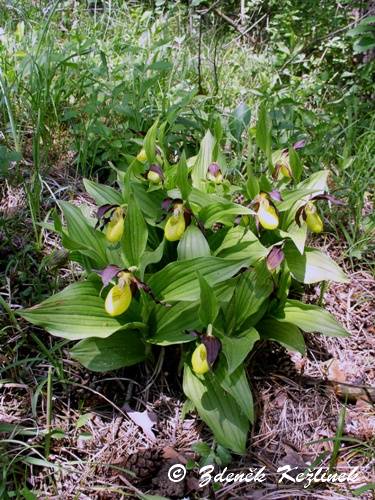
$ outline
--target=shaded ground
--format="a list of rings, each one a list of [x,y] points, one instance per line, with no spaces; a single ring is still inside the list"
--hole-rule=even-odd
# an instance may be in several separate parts
[[[368,270],[359,268],[347,271],[351,279],[349,284],[331,284],[324,296],[325,306],[351,331],[351,337],[342,339],[308,335],[308,356],[290,355],[279,346],[258,345],[249,362],[249,373],[257,403],[257,420],[249,441],[248,454],[229,465],[231,471],[267,466],[267,481],[256,488],[246,484],[224,485],[214,494],[212,489],[198,487],[196,466],[180,484],[168,481],[167,472],[171,464],[201,459],[190,448],[194,442],[211,440],[209,430],[192,414],[181,420],[182,407],[180,382],[176,376],[175,357],[171,349],[166,351],[167,358],[161,367],[162,351],[150,365],[107,374],[89,374],[67,356],[63,341],[57,341],[41,331],[23,323],[13,326],[8,323],[0,338],[0,366],[2,377],[0,388],[0,424],[9,426],[3,437],[15,440],[4,444],[3,462],[14,460],[11,470],[20,471],[28,461],[26,478],[29,489],[40,492],[37,498],[90,499],[114,499],[139,496],[143,492],[178,498],[247,498],[251,499],[316,498],[344,499],[353,497],[344,484],[329,487],[317,485],[307,491],[300,487],[277,485],[276,469],[284,464],[301,467],[320,456],[322,466],[327,466],[332,456],[333,444],[343,406],[342,387],[329,382],[348,383],[349,399],[346,408],[343,435],[348,441],[341,442],[336,469],[343,471],[360,464],[361,476],[355,487],[375,481],[375,410],[366,393],[357,389],[364,385],[375,387],[375,350],[374,321],[375,283]],[[6,241],[6,227],[1,230],[0,260],[8,263],[5,281],[0,291],[4,299],[14,307],[37,301],[35,288],[45,281],[45,290],[38,289],[38,294],[49,294],[52,286],[50,261],[25,248],[31,236],[29,221],[21,218],[26,203],[21,189],[13,190],[3,185],[2,211],[9,227],[18,228],[11,243]],[[48,366],[54,364],[52,428],[54,432],[48,462],[44,461],[45,440],[42,434],[47,425],[46,378]],[[339,259],[343,252],[343,244],[329,235],[314,243]],[[54,274],[59,286],[79,271],[60,261]],[[59,246],[53,235],[45,233],[43,251],[48,254]],[[310,287],[305,296],[306,301],[316,303],[320,295],[320,287]],[[29,274],[25,274],[22,262],[15,265],[14,253],[29,262]],[[59,188],[58,180],[54,179],[53,191]],[[371,494],[363,493],[359,498],[371,498]],[[46,200],[46,210],[53,200]],[[37,339],[46,347],[44,352]],[[70,198],[67,190],[62,196]]]

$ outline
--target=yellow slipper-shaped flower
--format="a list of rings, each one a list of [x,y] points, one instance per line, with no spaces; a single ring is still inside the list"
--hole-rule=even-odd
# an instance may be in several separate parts
[[[210,369],[207,359],[207,350],[204,344],[202,343],[197,346],[192,355],[191,361],[193,370],[196,374],[201,375],[207,373]]]
[[[257,215],[259,222],[263,228],[269,230],[273,230],[277,228],[279,224],[279,218],[274,207],[270,204],[268,200],[264,199],[260,202],[259,208],[257,212]]]
[[[176,241],[180,240],[186,229],[186,225],[183,210],[182,210],[176,215],[174,214],[170,216],[165,226],[164,232],[165,238],[169,241]]]
[[[105,303],[105,311],[111,316],[117,316],[123,314],[129,307],[132,299],[132,295],[129,283],[122,286],[118,285],[114,285],[109,292],[106,298]]]
[[[139,152],[136,157],[137,160],[143,163],[146,162],[147,158],[146,152],[144,148],[142,148]]]
[[[114,211],[110,221],[106,226],[105,231],[106,239],[111,243],[116,243],[121,240],[124,230],[124,214],[122,208],[118,207]]]
[[[314,233],[321,233],[323,230],[323,222],[318,213],[316,207],[312,203],[308,203],[304,209],[306,217],[306,223],[308,228]]]

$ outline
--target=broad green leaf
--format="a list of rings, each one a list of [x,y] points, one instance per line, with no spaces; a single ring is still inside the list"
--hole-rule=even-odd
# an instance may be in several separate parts
[[[319,191],[326,191],[328,188],[327,182],[328,180],[329,170],[322,170],[317,172],[316,172],[311,175],[305,180],[298,184],[298,189],[313,189]]]
[[[289,150],[289,159],[293,177],[296,181],[297,182],[299,182],[303,171],[303,166],[298,154],[294,147],[290,147]]]
[[[178,244],[177,248],[178,260],[188,260],[193,259],[197,257],[206,257],[211,255],[210,247],[205,237],[200,229],[196,226],[190,225],[185,231],[181,239]]]
[[[228,200],[218,195],[211,193],[205,193],[193,187],[189,195],[189,202],[193,205],[197,206],[198,209],[216,203],[228,204]],[[168,191],[168,195],[172,197],[170,194]]]
[[[165,197],[165,192],[162,190],[158,190],[150,192],[147,191],[147,187],[145,183],[135,182],[131,182],[131,189],[133,193],[138,205],[148,221],[154,221],[160,219],[162,214],[162,210],[161,206],[162,202]]]
[[[125,257],[130,266],[139,266],[141,259],[146,248],[148,236],[148,230],[141,211],[138,206],[133,194],[131,194],[129,198],[129,203],[125,221],[124,236],[122,240]]]
[[[198,329],[203,326],[200,321],[198,314],[199,302],[179,302],[171,307],[167,307],[162,305],[156,305],[150,317],[148,322],[152,336],[146,340],[151,343],[165,346],[173,344],[190,342],[196,338],[188,334],[188,332]]]
[[[124,367],[133,365],[145,359],[145,345],[141,338],[139,331],[125,330],[127,331],[119,331],[106,338],[90,338],[82,340],[75,345],[70,351],[72,357],[88,369],[97,372],[112,371]]]
[[[202,141],[200,146],[200,150],[196,161],[191,171],[192,185],[196,188],[202,191],[206,191],[206,179],[208,167],[212,161],[212,155],[213,149],[215,142],[214,138],[208,129]]]
[[[257,122],[256,127],[256,142],[258,146],[263,152],[270,163],[271,161],[271,143],[272,139],[271,135],[272,123],[266,107],[263,103],[260,108]]]
[[[191,186],[188,177],[188,168],[187,166],[185,153],[184,151],[177,166],[176,183],[180,191],[183,200],[188,200],[189,195],[191,191]]]
[[[226,311],[227,325],[227,330],[231,333],[240,328],[246,320],[258,312],[262,305],[273,291],[273,283],[271,274],[266,267],[265,263],[263,262],[258,264],[255,268],[243,273],[238,282],[231,300]]]
[[[97,204],[99,206],[106,204],[122,205],[123,200],[120,192],[109,186],[97,183],[88,179],[83,179],[83,181],[86,191],[90,194]]]
[[[264,257],[268,254],[268,249],[262,245],[256,235],[246,228],[242,226],[236,226],[229,230],[219,248],[216,250],[215,255],[227,259],[241,259],[249,258],[249,265]]]
[[[161,243],[158,246],[154,251],[148,251],[144,252],[141,258],[140,267],[141,280],[142,278],[143,280],[145,270],[147,267],[149,265],[157,263],[162,259],[165,245],[165,239],[162,239]]]
[[[205,228],[210,228],[215,223],[222,223],[228,225],[232,225],[236,216],[241,215],[253,215],[256,213],[249,208],[238,204],[232,203],[214,203],[203,208],[199,213],[199,219],[204,222]]]
[[[202,323],[206,326],[213,324],[217,316],[219,309],[217,301],[215,294],[213,290],[208,284],[204,277],[203,277],[198,270],[197,274],[198,274],[200,289],[200,301],[199,316]]]
[[[303,224],[299,227],[294,221],[289,227],[287,231],[279,231],[280,235],[284,238],[290,238],[293,242],[297,248],[301,255],[302,253],[303,255],[307,236],[307,225]]]
[[[215,378],[214,374],[210,373],[203,378],[198,378],[191,370],[189,366],[185,364],[184,368],[183,389],[185,394],[193,403],[200,417],[210,428],[219,444],[239,454],[244,453],[246,446],[247,434],[249,427],[249,422],[247,418],[240,409],[235,399],[226,393]]]
[[[215,257],[201,257],[195,259],[170,263],[163,269],[154,274],[149,280],[149,284],[158,298],[162,298],[166,301],[191,301],[198,300],[200,293],[199,281],[196,273],[198,270],[211,286],[224,282],[233,276],[243,267],[247,265],[247,261],[237,261],[226,260]]]
[[[104,300],[100,295],[100,284],[88,281],[71,284],[62,291],[52,296],[36,306],[18,312],[23,318],[36,325],[43,327],[51,334],[71,340],[78,340],[91,337],[107,337],[119,330],[143,327],[143,323],[139,322],[139,318],[132,306],[122,316],[110,317],[104,310]]]
[[[108,263],[106,257],[106,242],[104,234],[96,230],[88,224],[83,214],[78,208],[67,202],[60,201],[59,204],[62,209],[67,224],[68,236],[68,240],[75,245],[76,249],[93,260],[95,265],[99,268],[105,267]]]
[[[306,332],[319,332],[326,335],[333,336],[346,336],[349,334],[334,317],[327,311],[315,305],[309,304],[305,304],[296,300],[290,299],[286,301],[283,311],[277,313],[276,318],[278,321],[283,322],[292,323],[296,325],[302,330]]]
[[[282,193],[283,201],[277,204],[277,209],[281,212],[287,211],[296,203],[303,200],[310,195],[316,194],[322,190],[312,187],[307,187],[305,188],[298,188],[298,189]]]
[[[238,366],[236,370],[230,374],[226,372],[222,364],[214,371],[219,381],[222,388],[235,400],[242,412],[251,423],[254,423],[254,407],[252,394],[248,382],[245,370],[243,366]]]
[[[144,148],[146,153],[147,159],[150,164],[155,163],[156,159],[156,140],[158,128],[158,121],[160,120],[156,120],[154,124],[152,126],[148,131],[144,139]]]
[[[220,338],[222,345],[222,351],[227,361],[229,374],[233,373],[242,363],[252,349],[256,341],[260,339],[258,332],[253,328],[251,327],[247,330],[246,330],[237,336],[223,336]]]
[[[343,283],[348,283],[348,278],[338,265],[327,255],[318,250],[310,248],[305,248],[305,252],[302,256],[292,242],[287,242],[284,248],[285,257],[289,268],[293,278],[302,283],[309,284],[324,281],[333,281]]]
[[[236,108],[231,115],[229,119],[229,129],[231,133],[238,143],[240,142],[242,134],[249,124],[251,116],[251,111],[249,107],[248,107],[246,103],[241,102]]]
[[[260,334],[261,339],[268,340],[273,340],[278,342],[289,350],[300,352],[303,356],[305,353],[305,344],[303,336],[298,327],[290,323],[281,322],[275,319],[266,318],[256,325],[256,328]]]

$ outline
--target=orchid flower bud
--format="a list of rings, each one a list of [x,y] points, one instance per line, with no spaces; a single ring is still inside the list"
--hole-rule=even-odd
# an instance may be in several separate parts
[[[151,165],[148,171],[147,172],[146,176],[150,183],[157,185],[161,183],[163,181],[164,177],[163,172],[160,166],[155,164],[156,165]]]
[[[277,228],[279,223],[279,218],[276,212],[276,210],[269,202],[266,198],[262,197],[261,202],[260,200],[259,207],[257,213],[257,217],[259,222],[263,228],[269,230],[273,230]]]
[[[105,303],[105,311],[111,316],[117,316],[122,314],[129,308],[132,298],[132,294],[130,285],[131,279],[131,273],[120,272],[118,275],[118,284],[114,285],[109,292],[106,298]]]
[[[307,227],[314,233],[321,233],[323,230],[323,224],[322,220],[317,212],[317,210],[315,206],[312,202],[308,202],[305,207],[304,210],[305,214]]]
[[[137,160],[143,163],[147,161],[147,157],[146,152],[144,148],[142,148],[139,152],[136,157]]]
[[[176,241],[180,240],[185,231],[186,225],[183,206],[182,204],[177,204],[174,208],[173,214],[169,218],[165,226],[164,232],[165,238],[169,241]]]
[[[192,368],[195,373],[199,375],[202,375],[208,372],[210,368],[207,358],[207,350],[205,345],[201,342],[196,348],[193,353],[191,358]]]
[[[216,163],[211,163],[208,168],[207,175],[207,179],[215,183],[216,184],[221,184],[223,181],[223,176],[220,168],[218,164]]]
[[[124,213],[122,207],[117,207],[113,212],[110,220],[105,227],[105,233],[107,240],[111,243],[116,243],[121,240],[124,230]]]

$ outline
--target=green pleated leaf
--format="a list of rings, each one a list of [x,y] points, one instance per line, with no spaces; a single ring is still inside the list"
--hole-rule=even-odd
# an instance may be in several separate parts
[[[130,266],[139,266],[142,257],[147,245],[148,233],[147,226],[144,220],[141,210],[140,210],[133,194],[131,194],[129,198],[129,203],[125,221],[124,236],[122,240],[126,259]]]
[[[240,278],[235,288],[234,293],[226,311],[227,325],[227,332],[231,333],[236,330],[240,329],[245,322],[259,311],[262,305],[267,299],[273,291],[273,283],[271,274],[268,270],[264,262],[256,264],[254,269],[242,273]]]
[[[145,359],[145,345],[141,338],[139,331],[126,330],[117,332],[106,338],[90,338],[82,340],[75,345],[70,351],[71,356],[87,368],[93,371],[102,372],[114,370],[124,367],[133,365]]]
[[[188,334],[188,332],[198,329],[203,326],[198,316],[199,302],[180,302],[171,307],[166,307],[162,305],[156,305],[148,321],[152,335],[147,341],[151,343],[165,346],[173,344],[190,342],[196,338]]]
[[[241,138],[243,132],[248,126],[250,121],[251,115],[251,111],[245,102],[241,102],[235,109],[230,116],[229,121],[229,128],[231,133],[235,139],[239,142]]]
[[[153,251],[148,251],[144,252],[141,259],[140,266],[141,279],[143,279],[144,273],[147,266],[153,264],[158,263],[162,259],[165,245],[165,239],[163,239],[156,249]]]
[[[177,248],[178,260],[188,260],[193,259],[197,257],[205,257],[211,255],[210,247],[205,237],[200,229],[194,225],[190,225],[185,231],[181,239],[178,244]]]
[[[217,368],[215,368],[215,376],[218,380],[221,386],[236,402],[244,416],[252,423],[254,422],[254,407],[252,394],[248,382],[245,370],[243,366],[238,366],[232,373],[228,373],[224,365],[225,364],[220,361]]]
[[[223,336],[220,338],[222,345],[222,351],[227,361],[229,374],[233,373],[244,361],[256,342],[260,338],[258,332],[253,328],[251,327],[247,330],[246,330],[237,336]]]
[[[227,259],[248,259],[250,265],[262,258],[266,257],[268,253],[268,249],[262,245],[256,235],[244,227],[240,226],[237,226],[230,229],[227,233],[219,248],[216,250],[215,255]]]
[[[200,146],[200,150],[196,161],[191,171],[192,185],[196,188],[202,191],[206,191],[206,179],[208,168],[212,160],[212,154],[215,142],[214,138],[208,129],[202,141]]]
[[[298,154],[294,147],[290,147],[289,150],[289,159],[293,178],[298,182],[299,182],[303,171],[303,166]]]
[[[297,248],[300,253],[303,255],[307,236],[307,224],[302,224],[300,228],[295,222],[289,226],[288,231],[279,230],[280,235],[284,238],[290,238],[293,242]]]
[[[204,277],[198,272],[199,283],[200,287],[200,301],[199,316],[203,325],[213,324],[218,314],[219,308],[216,296],[212,288],[208,284]]]
[[[298,326],[302,330],[306,332],[319,332],[326,335],[333,336],[346,336],[349,334],[332,315],[327,311],[315,305],[309,304],[305,304],[296,300],[290,299],[286,301],[283,311],[278,313],[276,317],[278,321],[292,323]]]
[[[169,264],[163,269],[153,275],[148,282],[158,298],[162,298],[166,301],[191,301],[198,300],[200,295],[200,290],[198,277],[196,273],[198,271],[202,274],[210,286],[224,282],[236,274],[242,267],[247,266],[247,261],[237,261],[226,260],[215,257],[203,257],[190,260],[174,262]]]
[[[185,394],[193,403],[200,417],[210,428],[219,444],[239,454],[244,453],[246,448],[247,433],[249,428],[249,423],[248,419],[242,412],[235,399],[226,392],[215,378],[214,374],[210,373],[203,378],[198,378],[191,370],[189,366],[185,364],[184,368],[183,389]]]
[[[278,342],[289,350],[300,352],[303,356],[305,353],[305,344],[303,336],[298,327],[293,324],[281,322],[274,319],[267,318],[256,325],[256,328],[260,334],[261,339],[268,340],[273,340]]]
[[[263,103],[260,108],[257,122],[256,127],[256,142],[258,146],[263,152],[270,163],[271,161],[271,152],[272,138],[271,134],[272,124],[269,114],[265,105]]]
[[[147,160],[150,164],[155,162],[156,160],[156,140],[158,128],[158,121],[160,120],[156,120],[152,127],[148,130],[146,135],[144,139],[144,148],[146,153],[147,159]]]
[[[117,191],[112,187],[97,183],[88,179],[82,179],[86,190],[99,206],[106,204],[122,205],[123,201],[121,193]]]
[[[108,337],[120,329],[139,328],[145,326],[140,321],[133,305],[122,315],[117,317],[110,317],[105,311],[103,298],[99,296],[100,290],[100,284],[89,281],[71,284],[62,291],[52,296],[36,306],[18,312],[23,318],[36,325],[43,327],[51,334],[71,340],[78,340],[91,337]]]
[[[234,220],[236,216],[241,215],[253,215],[256,213],[254,211],[248,208],[238,204],[232,203],[215,203],[204,207],[199,213],[199,218],[204,224],[206,228],[210,228],[214,223],[222,223],[228,225],[232,225]]]
[[[183,200],[188,200],[189,195],[191,191],[191,185],[188,178],[188,168],[187,166],[185,153],[184,151],[177,166],[176,183],[179,189]]]
[[[67,202],[60,201],[59,204],[63,212],[66,221],[68,233],[68,237],[63,239],[64,247],[66,241],[68,249],[77,250],[89,257],[94,261],[94,265],[99,268],[103,268],[108,264],[106,256],[106,242],[104,234],[96,230],[88,224],[84,216],[79,208]]]
[[[342,270],[329,256],[318,250],[311,248],[306,248],[304,253],[302,256],[293,243],[287,242],[284,248],[285,257],[289,268],[293,278],[300,282],[307,284],[316,283],[322,281],[333,281],[343,283],[347,283],[349,279]]]

